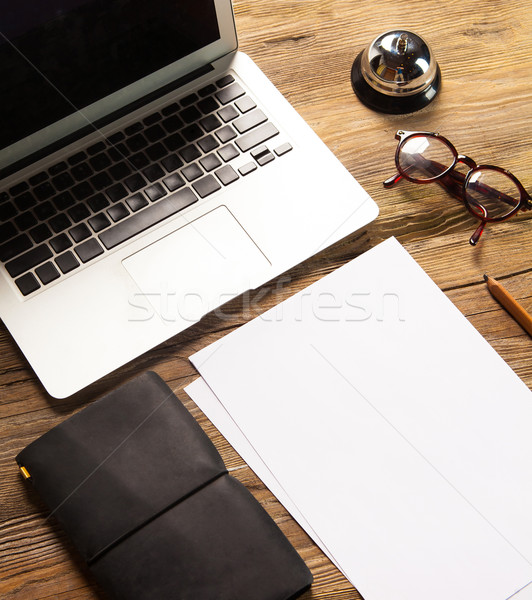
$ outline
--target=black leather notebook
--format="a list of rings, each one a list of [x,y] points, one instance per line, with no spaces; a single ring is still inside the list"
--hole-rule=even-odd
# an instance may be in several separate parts
[[[229,475],[221,458],[209,438],[168,387],[155,373],[146,373],[110,393],[51,430],[24,449],[17,457],[18,464],[66,531],[103,588],[115,598],[133,600],[286,600],[295,598],[311,586],[312,577],[306,565],[273,521],[245,487]]]

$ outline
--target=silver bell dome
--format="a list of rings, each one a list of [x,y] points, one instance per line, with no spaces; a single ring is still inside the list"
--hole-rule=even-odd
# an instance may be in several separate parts
[[[373,109],[391,113],[411,112],[427,105],[437,94],[441,80],[440,69],[427,43],[418,35],[408,31],[396,29],[386,32],[379,36],[364,50],[359,54],[353,65],[351,76],[354,90],[360,100]]]

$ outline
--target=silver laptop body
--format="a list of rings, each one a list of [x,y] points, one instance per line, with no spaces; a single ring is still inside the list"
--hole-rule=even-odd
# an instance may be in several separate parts
[[[215,38],[171,63],[84,106],[45,72],[38,75],[66,107],[64,116],[0,150],[0,167],[4,175],[0,190],[0,316],[47,391],[54,397],[66,397],[180,332],[232,298],[257,287],[372,221],[378,214],[377,206],[246,54],[238,52],[231,0],[191,0],[178,2],[176,10],[186,16],[188,34],[206,14],[212,14],[210,29]],[[13,36],[2,31],[2,46],[39,72]],[[89,10],[92,3],[69,0],[75,11]],[[146,3],[152,11],[172,11],[163,3]],[[110,50],[108,61],[116,60]]]

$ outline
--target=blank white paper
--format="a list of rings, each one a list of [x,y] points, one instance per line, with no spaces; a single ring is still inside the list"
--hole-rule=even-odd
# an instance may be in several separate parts
[[[294,518],[335,565],[340,568],[333,556],[323,543],[270,471],[223,406],[203,379],[200,377],[185,388],[186,392],[209,419],[225,437],[256,474],[291,514]]]
[[[434,284],[396,240],[390,239],[190,358],[193,363],[315,533],[366,600],[433,600],[462,599],[505,600],[532,581],[532,442],[528,433],[532,419],[531,392]]]

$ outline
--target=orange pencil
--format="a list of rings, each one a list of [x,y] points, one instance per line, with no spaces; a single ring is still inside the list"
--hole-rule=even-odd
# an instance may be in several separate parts
[[[524,329],[528,334],[532,336],[532,317],[523,307],[520,303],[515,300],[505,288],[492,277],[484,274],[484,278],[487,284],[489,290],[492,295]]]

